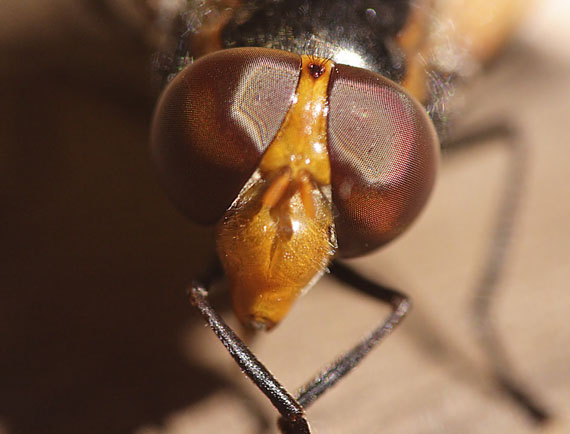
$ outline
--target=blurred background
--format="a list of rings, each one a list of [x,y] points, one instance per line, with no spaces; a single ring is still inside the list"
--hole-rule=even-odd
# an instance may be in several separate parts
[[[148,153],[148,128],[158,90],[151,80],[151,57],[156,36],[146,27],[153,13],[142,1],[3,0],[0,9],[0,434],[67,433],[148,434],[274,432],[275,411],[240,373],[218,342],[188,305],[184,289],[194,274],[204,270],[213,255],[211,231],[190,225],[169,203],[156,182]],[[394,245],[351,263],[368,275],[408,292],[415,302],[412,316],[355,371],[308,411],[311,424],[320,433],[538,433],[525,414],[492,385],[470,323],[473,289],[486,259],[510,155],[504,146],[490,143],[445,158],[434,198],[418,223]],[[518,377],[559,419],[559,432],[568,432],[570,409],[570,181],[568,177],[570,134],[570,10],[566,1],[538,1],[509,47],[463,95],[467,125],[481,125],[501,117],[516,125],[528,149],[527,174],[520,211],[514,223],[512,249],[505,266],[500,293],[493,306],[493,318]],[[325,277],[295,308],[282,326],[252,342],[256,353],[286,386],[294,389],[380,321],[387,311],[377,303]],[[228,310],[222,296],[217,305]]]

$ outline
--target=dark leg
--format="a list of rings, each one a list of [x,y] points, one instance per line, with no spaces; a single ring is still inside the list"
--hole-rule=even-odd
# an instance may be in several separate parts
[[[242,370],[269,399],[281,415],[281,425],[287,429],[284,433],[299,434],[310,434],[309,426],[304,414],[303,407],[298,403],[253,354],[241,340],[223,320],[207,301],[207,292],[200,283],[194,282],[190,290],[190,302],[196,306],[214,332]]]
[[[354,347],[339,358],[326,369],[302,387],[297,394],[297,398],[300,404],[305,408],[312,404],[321,395],[343,377],[351,370],[386,336],[397,326],[409,310],[411,306],[411,302],[407,296],[399,292],[382,286],[363,277],[347,266],[335,261],[330,268],[332,275],[342,282],[352,286],[378,299],[391,305],[393,311],[385,321]]]
[[[190,299],[192,304],[196,306],[214,332],[243,371],[269,399],[281,415],[279,426],[284,434],[310,434],[310,429],[303,410],[311,404],[323,393],[335,384],[359,363],[401,320],[409,310],[410,304],[408,297],[396,291],[381,286],[359,275],[345,265],[333,263],[330,270],[336,278],[342,282],[356,287],[391,305],[393,312],[383,323],[354,347],[334,362],[325,370],[300,389],[297,399],[293,398],[254,355],[207,302],[207,292],[201,284],[195,282],[190,289]]]
[[[500,122],[450,141],[443,147],[444,151],[452,152],[475,145],[486,143],[492,140],[499,140],[501,144],[506,145],[509,152],[509,163],[492,238],[481,273],[476,282],[474,290],[473,319],[478,338],[482,346],[487,353],[498,385],[531,416],[536,423],[545,423],[552,417],[537,400],[528,392],[516,376],[493,323],[491,313],[493,300],[496,299],[500,286],[500,279],[508,258],[509,248],[525,182],[527,159],[526,149],[513,128],[507,122]]]

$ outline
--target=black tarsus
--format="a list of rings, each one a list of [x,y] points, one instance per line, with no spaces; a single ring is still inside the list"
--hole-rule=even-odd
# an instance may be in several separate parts
[[[307,383],[298,391],[297,398],[305,409],[357,365],[375,346],[397,326],[409,310],[411,306],[411,301],[407,296],[399,292],[382,286],[364,277],[346,265],[335,261],[330,268],[332,275],[341,282],[354,287],[390,305],[393,311],[385,321],[355,346],[340,357],[322,372]]]
[[[290,431],[296,434],[310,434],[310,429],[304,415],[303,407],[287,391],[255,356],[244,343],[223,320],[212,307],[207,300],[207,291],[199,282],[193,282],[189,292],[190,301],[200,312],[216,335],[242,370],[268,398],[279,412],[286,426],[295,427],[296,431]]]
[[[342,282],[353,286],[389,304],[393,310],[386,320],[350,350],[345,353],[302,387],[294,398],[255,356],[210,305],[207,299],[208,293],[201,283],[194,281],[189,291],[190,301],[200,312],[216,335],[242,370],[268,398],[281,415],[278,423],[283,434],[310,434],[310,428],[303,411],[349,372],[386,336],[397,326],[409,310],[411,303],[407,296],[399,292],[382,286],[360,275],[346,265],[335,262],[330,266],[332,275]]]

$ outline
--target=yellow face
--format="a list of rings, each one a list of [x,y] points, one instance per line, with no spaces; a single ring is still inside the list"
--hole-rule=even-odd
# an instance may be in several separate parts
[[[330,166],[327,148],[327,119],[328,109],[327,90],[333,63],[324,59],[302,56],[300,80],[291,106],[280,129],[265,153],[257,170],[224,216],[218,228],[217,245],[219,255],[229,280],[234,309],[241,322],[259,328],[271,328],[286,315],[298,295],[323,273],[336,248],[330,193]]]

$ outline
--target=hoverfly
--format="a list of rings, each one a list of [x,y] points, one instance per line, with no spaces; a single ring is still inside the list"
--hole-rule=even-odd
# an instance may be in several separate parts
[[[308,290],[327,269],[342,282],[354,286],[391,306],[393,312],[372,332],[293,395],[280,384],[208,303],[206,285],[218,277],[214,274],[192,284],[189,297],[242,370],[269,399],[280,414],[279,427],[283,433],[310,433],[304,410],[359,363],[406,316],[411,302],[404,293],[374,283],[336,260],[364,255],[397,238],[421,212],[433,187],[438,166],[440,138],[446,139],[447,113],[445,109],[455,82],[473,73],[477,66],[495,53],[516,17],[498,12],[485,34],[479,38],[464,24],[465,40],[457,39],[449,27],[452,18],[458,18],[457,3],[421,1],[255,1],[229,1],[189,3],[179,16],[176,53],[163,71],[169,83],[157,105],[152,128],[152,151],[162,183],[173,201],[192,221],[217,226],[217,251],[224,273],[228,279],[234,311],[242,324],[257,329],[269,330],[284,319],[298,296]],[[500,385],[539,423],[547,422],[551,415],[511,377],[501,370],[496,372]],[[483,339],[496,359],[502,361],[491,330],[483,323]],[[481,294],[494,290],[493,268]],[[480,317],[486,316],[489,304],[479,303]],[[511,132],[500,126],[490,134],[507,135]],[[487,1],[475,2],[481,8],[490,7]]]

